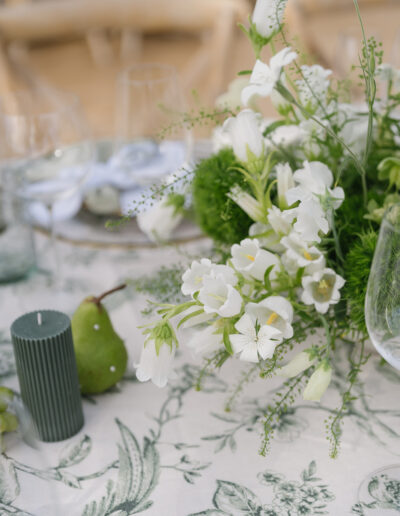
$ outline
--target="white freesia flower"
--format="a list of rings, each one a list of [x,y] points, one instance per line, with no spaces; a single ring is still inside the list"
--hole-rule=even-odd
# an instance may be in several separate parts
[[[301,66],[301,69],[304,79],[296,81],[298,88],[300,100],[302,105],[315,110],[318,110],[319,105],[326,106],[326,97],[330,82],[328,78],[333,71],[325,69],[319,65],[316,64],[311,66],[305,65]]]
[[[169,205],[167,200],[163,199],[148,209],[148,210],[137,215],[137,222],[141,231],[145,233],[150,240],[154,242],[165,241],[169,240],[173,231],[182,220],[182,213],[176,213],[176,209],[173,205]]]
[[[275,167],[277,179],[278,200],[279,206],[282,210],[288,207],[286,199],[286,192],[295,186],[294,184],[293,173],[289,164],[287,163],[278,163]]]
[[[231,317],[238,314],[240,312],[242,304],[242,299],[238,291],[231,285],[227,283],[222,275],[217,275],[216,277],[208,276],[203,278],[203,285],[199,292],[198,299],[204,306],[204,311],[207,313],[215,313],[223,317]]]
[[[227,196],[233,200],[252,220],[256,221],[260,221],[263,217],[263,210],[260,204],[253,196],[246,192],[237,185],[234,185],[231,189]]]
[[[208,325],[205,329],[196,331],[187,344],[189,348],[193,349],[194,353],[202,356],[207,355],[214,352],[223,347],[223,340],[221,332],[217,333],[218,329],[213,325]]]
[[[294,229],[301,237],[306,242],[320,242],[321,240],[319,234],[320,230],[324,234],[328,233],[329,229],[329,224],[324,212],[318,200],[312,199],[308,199],[300,203],[296,210],[297,215],[297,219],[293,227]]]
[[[242,94],[241,96],[243,105],[248,105],[253,96],[257,95],[263,97],[269,96],[280,78],[283,67],[291,63],[297,56],[297,54],[291,50],[291,47],[287,47],[276,54],[270,59],[269,65],[265,64],[261,60],[257,60],[253,69],[250,79],[250,84],[242,90]]]
[[[263,359],[271,358],[277,345],[282,341],[282,333],[276,328],[272,326],[255,324],[249,315],[244,314],[234,326],[238,333],[230,335],[230,340],[234,353],[240,353],[240,359],[249,362],[259,362],[259,356]]]
[[[303,393],[303,399],[310,401],[320,401],[321,398],[330,384],[332,376],[332,369],[328,362],[323,361],[314,372],[309,379],[305,389]]]
[[[285,255],[290,261],[295,262],[298,268],[304,267],[307,273],[309,274],[325,268],[325,259],[320,250],[316,247],[311,245],[303,240],[301,236],[296,232],[292,232],[286,237],[282,238],[281,243],[286,249]]]
[[[249,109],[245,109],[239,113],[236,117],[231,117],[226,120],[223,125],[224,131],[228,132],[231,140],[234,153],[238,160],[245,163],[255,158],[259,159],[263,158],[265,151],[264,139],[259,127],[259,121],[260,117],[253,111]]]
[[[232,259],[232,264],[237,270],[258,280],[263,281],[266,270],[273,265],[270,275],[270,279],[274,279],[276,276],[276,269],[279,264],[279,258],[272,253],[261,248],[258,239],[245,239],[239,244],[234,244],[231,249]]]
[[[329,268],[325,268],[312,274],[311,276],[304,276],[302,279],[303,292],[301,298],[302,302],[308,305],[314,305],[316,309],[319,313],[326,313],[328,310],[330,305],[338,303],[340,299],[340,294],[339,290],[343,287],[345,280],[333,270]]]
[[[250,226],[249,231],[249,237],[257,238],[261,246],[273,252],[281,253],[284,249],[280,242],[281,236],[277,235],[270,224],[266,224],[257,222]]]
[[[155,341],[149,338],[146,342],[142,350],[139,362],[136,366],[136,376],[139,381],[144,382],[150,380],[157,386],[161,388],[166,385],[168,380],[172,375],[172,365],[176,349],[174,345],[172,349],[166,344],[162,344],[157,355]]]
[[[315,363],[315,359],[310,359],[309,353],[305,352],[301,352],[296,355],[293,358],[289,363],[282,367],[277,370],[277,374],[284,377],[289,378],[296,376],[310,367]]]
[[[295,209],[281,211],[279,208],[273,205],[267,212],[267,217],[268,221],[275,232],[277,234],[281,236],[289,234],[292,228],[292,224],[297,215],[297,210]]]
[[[202,287],[204,278],[211,276],[211,277],[215,277],[218,275],[222,276],[225,282],[230,285],[235,286],[238,280],[233,269],[229,266],[218,264],[213,264],[208,258],[204,258],[199,261],[193,261],[189,269],[188,268],[182,276],[182,282],[181,290],[184,295],[192,295]]]
[[[293,317],[293,310],[292,306],[288,300],[281,296],[271,296],[258,303],[248,303],[245,308],[245,313],[250,316],[254,324],[257,320],[260,325],[272,326],[281,332],[283,338],[287,339],[293,337],[293,329],[292,325]]]
[[[297,186],[289,190],[286,194],[286,199],[290,205],[299,200],[304,201],[316,196],[324,196],[328,195],[334,199],[333,204],[334,209],[337,209],[341,204],[344,198],[344,190],[340,187],[331,188],[333,181],[333,175],[330,169],[323,163],[316,161],[309,162],[305,161],[302,168],[293,173],[293,179]]]
[[[279,31],[281,26],[284,12],[287,0],[257,0],[252,17],[252,21],[256,27],[258,33],[265,38],[270,38]]]

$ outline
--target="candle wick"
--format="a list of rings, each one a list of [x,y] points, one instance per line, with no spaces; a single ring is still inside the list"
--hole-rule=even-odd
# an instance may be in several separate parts
[[[42,324],[42,315],[39,311],[37,314],[37,322],[40,327]]]

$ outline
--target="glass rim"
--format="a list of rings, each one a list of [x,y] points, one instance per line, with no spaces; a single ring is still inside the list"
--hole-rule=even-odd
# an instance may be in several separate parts
[[[120,72],[118,79],[118,82],[130,85],[141,85],[148,82],[155,83],[161,83],[169,80],[172,78],[177,78],[178,73],[176,67],[171,65],[162,63],[154,62],[148,62],[146,63],[138,63],[130,65]],[[165,76],[153,78],[133,78],[129,77],[129,74],[134,71],[139,71],[141,70],[157,70],[167,72]]]

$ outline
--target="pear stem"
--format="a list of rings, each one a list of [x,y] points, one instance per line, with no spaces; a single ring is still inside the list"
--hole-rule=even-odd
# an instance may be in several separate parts
[[[99,296],[97,297],[93,297],[93,300],[92,300],[96,305],[100,306],[101,301],[107,296],[115,292],[123,289],[126,288],[127,285],[126,284],[122,284],[118,286],[105,292]]]

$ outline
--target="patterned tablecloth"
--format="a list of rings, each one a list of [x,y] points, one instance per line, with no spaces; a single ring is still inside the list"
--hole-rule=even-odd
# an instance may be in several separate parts
[[[261,437],[263,413],[278,384],[276,380],[255,379],[228,413],[223,409],[242,371],[248,371],[246,364],[237,361],[224,365],[220,375],[205,376],[200,393],[192,389],[202,364],[193,358],[188,350],[181,349],[177,364],[177,377],[166,389],[160,390],[150,383],[143,384],[136,382],[132,367],[142,343],[142,336],[137,326],[144,321],[140,311],[145,305],[143,296],[129,288],[107,299],[106,303],[116,329],[125,340],[130,356],[130,369],[117,387],[102,395],[83,398],[85,425],[80,433],[66,442],[43,444],[36,450],[11,433],[5,440],[6,453],[0,456],[0,514],[47,516],[122,516],[140,513],[150,516],[229,515],[267,516],[328,514],[338,516],[347,514],[388,515],[400,512],[400,479],[396,468],[387,474],[371,474],[380,468],[400,462],[400,375],[392,367],[380,365],[379,356],[372,356],[362,375],[363,383],[356,388],[357,401],[350,403],[343,430],[341,453],[335,460],[329,458],[329,446],[324,429],[324,422],[338,402],[338,393],[345,385],[345,370],[338,361],[333,386],[320,404],[310,404],[301,400],[284,415],[276,429],[270,453],[265,459],[258,454]],[[14,318],[31,309],[60,308],[70,314],[87,294],[98,294],[126,279],[152,275],[163,265],[186,263],[210,245],[206,239],[177,248],[173,246],[159,249],[96,249],[60,244],[63,260],[64,278],[58,295],[53,294],[46,275],[36,272],[27,280],[0,288],[0,382],[18,391],[18,386],[9,334],[9,328]],[[46,243],[41,235],[39,245]],[[342,357],[350,350],[342,349]]]

